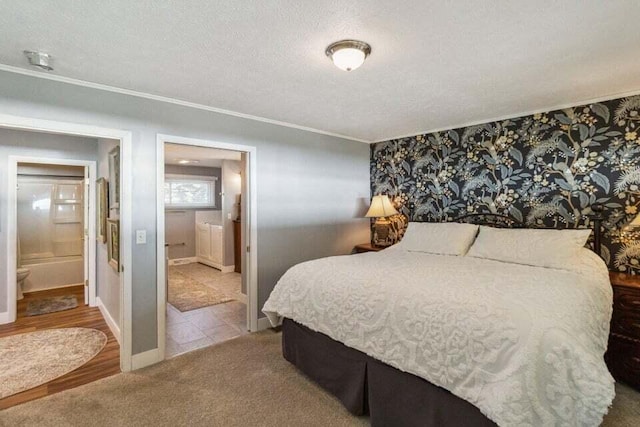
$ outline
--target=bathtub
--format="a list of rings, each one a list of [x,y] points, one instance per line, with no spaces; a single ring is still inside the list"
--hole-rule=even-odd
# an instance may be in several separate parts
[[[74,285],[82,285],[84,282],[84,262],[82,256],[65,256],[67,257],[44,258],[35,258],[22,261],[22,267],[30,269],[30,275],[26,278],[23,288],[23,292],[31,292]]]

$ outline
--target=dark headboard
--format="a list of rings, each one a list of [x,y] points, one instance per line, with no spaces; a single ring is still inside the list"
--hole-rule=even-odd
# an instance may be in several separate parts
[[[461,216],[455,219],[454,222],[460,222],[502,228],[526,228],[525,223],[514,218],[500,214],[488,213],[474,213]],[[593,251],[601,257],[601,252],[602,222],[604,218],[604,206],[600,204],[594,204],[591,206],[592,214],[588,216],[591,221]]]

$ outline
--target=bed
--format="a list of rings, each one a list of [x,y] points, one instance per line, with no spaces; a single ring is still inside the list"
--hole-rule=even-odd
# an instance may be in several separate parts
[[[284,274],[263,308],[273,325],[283,325],[283,356],[340,400],[353,415],[369,414],[373,426],[546,425],[599,425],[614,397],[614,382],[604,362],[610,322],[612,294],[605,263],[592,251],[580,247],[568,265],[545,267],[470,256],[472,249],[462,256],[414,251],[397,245],[383,251],[325,258],[298,264]],[[485,226],[471,244],[471,248],[496,231]],[[462,221],[487,223],[487,216]],[[599,244],[599,225],[594,236],[596,248]],[[518,228],[522,224],[512,221],[508,226]],[[444,234],[454,241],[450,230]]]

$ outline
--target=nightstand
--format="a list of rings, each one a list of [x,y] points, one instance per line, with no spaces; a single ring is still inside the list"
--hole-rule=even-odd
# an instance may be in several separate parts
[[[614,292],[613,305],[613,313],[611,323],[608,352],[604,355],[611,374],[618,380],[640,390],[640,276],[635,276],[619,273],[609,273]]]
[[[364,244],[359,244],[354,247],[354,252],[356,253],[373,252],[377,252],[382,250],[386,248],[384,247],[374,246],[370,243],[362,243]]]

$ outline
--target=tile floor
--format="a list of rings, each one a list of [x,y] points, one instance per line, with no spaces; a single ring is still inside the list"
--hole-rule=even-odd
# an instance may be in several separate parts
[[[170,357],[227,340],[248,333],[246,326],[246,304],[241,301],[231,301],[226,303],[219,304],[185,312],[181,312],[170,304],[167,304],[166,356]],[[239,299],[241,295],[238,278],[229,275],[241,276],[236,273],[222,273],[210,267],[194,263],[168,267],[177,269],[184,274],[190,275],[194,278],[210,286],[224,289],[225,293],[230,293]]]

